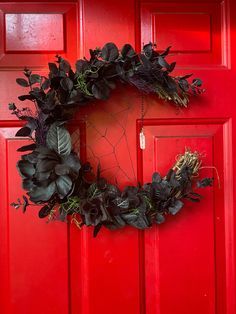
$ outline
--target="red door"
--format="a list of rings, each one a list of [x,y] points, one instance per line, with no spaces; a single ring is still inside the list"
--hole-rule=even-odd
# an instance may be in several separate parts
[[[0,312],[4,314],[96,314],[217,314],[235,314],[235,230],[233,177],[235,137],[234,83],[235,79],[235,24],[236,7],[234,1],[166,1],[97,1],[86,0],[75,2],[0,2],[0,139],[1,143],[0,184]],[[8,205],[22,194],[20,178],[14,166],[20,155],[15,150],[22,145],[23,139],[13,137],[20,124],[8,111],[7,103],[16,101],[22,90],[14,82],[25,65],[37,72],[45,73],[47,62],[54,60],[54,55],[58,53],[73,62],[77,59],[87,55],[89,48],[100,46],[112,40],[120,47],[125,43],[130,43],[139,50],[143,42],[155,41],[160,50],[172,45],[172,54],[169,59],[177,62],[176,73],[191,73],[203,79],[206,91],[204,95],[191,99],[189,108],[180,110],[154,97],[144,97],[145,113],[144,124],[147,146],[143,153],[137,147],[137,140],[141,125],[140,116],[141,97],[134,89],[121,86],[113,92],[111,99],[105,102],[97,102],[82,110],[71,128],[75,144],[94,166],[100,161],[104,176],[117,182],[121,187],[127,184],[150,180],[151,173],[156,170],[163,174],[174,163],[176,155],[183,152],[187,146],[204,154],[203,165],[207,167],[213,165],[219,173],[220,187],[216,178],[214,187],[205,189],[202,193],[204,197],[200,204],[186,203],[181,213],[168,219],[167,223],[144,232],[129,228],[116,231],[102,230],[95,240],[92,236],[92,229],[84,228],[81,232],[75,225],[58,222],[47,223],[37,218],[37,208],[32,207],[24,215]],[[207,177],[215,173],[212,169],[206,168],[201,170]]]

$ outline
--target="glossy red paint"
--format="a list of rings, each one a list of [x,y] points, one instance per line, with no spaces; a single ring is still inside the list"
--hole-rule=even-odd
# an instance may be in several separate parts
[[[1,175],[0,182],[0,312],[4,314],[121,314],[236,314],[235,294],[235,216],[234,211],[235,189],[233,185],[236,141],[234,135],[236,114],[234,103],[236,64],[235,26],[236,5],[233,0],[220,1],[216,0],[191,2],[187,0],[139,1],[80,0],[82,1],[0,2],[0,171]],[[128,41],[139,50],[142,42],[156,41],[161,50],[169,44],[173,44],[173,53],[169,58],[178,62],[176,73],[194,73],[194,77],[201,77],[207,90],[204,95],[191,99],[189,108],[180,110],[153,97],[145,97],[146,113],[144,123],[147,145],[143,153],[137,145],[140,128],[140,96],[134,89],[121,86],[114,91],[110,100],[91,105],[81,110],[71,127],[76,146],[85,160],[92,157],[90,146],[97,156],[106,155],[102,160],[102,166],[109,169],[104,174],[112,180],[116,176],[121,187],[128,183],[148,181],[153,171],[160,171],[163,175],[174,161],[176,154],[184,151],[186,145],[205,154],[204,166],[214,165],[219,172],[220,188],[216,179],[213,189],[201,191],[204,197],[200,204],[187,204],[182,212],[164,225],[142,232],[129,228],[113,232],[103,229],[95,240],[90,229],[78,230],[75,225],[56,222],[48,224],[37,218],[37,209],[32,208],[24,215],[9,206],[22,192],[15,164],[20,155],[15,150],[25,140],[13,137],[20,124],[7,110],[7,102],[16,101],[22,90],[15,83],[15,79],[25,65],[44,74],[46,63],[52,60],[57,51],[70,60],[86,56],[89,48],[101,46],[108,41],[114,41],[120,46]],[[113,143],[120,139],[125,122],[127,137],[122,139],[117,147],[117,158],[126,175],[120,171],[113,172],[114,159],[111,154],[111,148],[101,135],[106,133],[108,139]],[[36,37],[38,14],[44,14],[41,33]],[[13,38],[10,24],[12,17],[16,18]],[[205,175],[212,175],[213,169],[203,169]],[[90,124],[80,122],[83,117],[88,117]],[[20,23],[19,18],[24,16],[26,22]],[[127,142],[130,148],[130,155],[127,154]],[[129,115],[124,113],[128,105]],[[55,37],[55,43],[48,41]],[[82,140],[77,142],[79,133]]]

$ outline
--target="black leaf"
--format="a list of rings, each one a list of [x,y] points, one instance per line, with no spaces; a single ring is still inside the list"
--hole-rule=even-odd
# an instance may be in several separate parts
[[[26,177],[31,177],[33,176],[35,172],[35,168],[34,168],[33,164],[30,163],[30,162],[23,160],[21,160],[17,162],[17,167],[21,175],[21,176]]]
[[[51,125],[51,126],[48,131],[46,141],[49,148],[56,151],[60,155],[64,156],[68,156],[70,154],[72,146],[71,143],[71,138],[69,133],[66,128],[61,125],[61,123],[56,122]]]
[[[73,83],[71,79],[67,77],[65,78],[63,78],[60,82],[61,87],[65,90],[71,91],[73,88]]]
[[[42,85],[42,89],[45,90],[46,90],[50,87],[51,81],[49,79],[45,79],[45,80]]]
[[[96,99],[107,100],[109,97],[110,91],[109,87],[104,83],[106,82],[99,81],[92,85],[92,92],[94,96]]]
[[[22,95],[17,98],[22,101],[29,100],[33,100],[34,98],[34,96],[32,95]]]
[[[28,127],[26,126],[17,131],[18,132],[14,135],[18,137],[23,137],[30,136],[31,133],[31,129]]]
[[[41,76],[37,74],[32,74],[31,76],[30,74],[29,80],[31,85],[35,84],[36,83],[40,83],[41,81]]]
[[[177,214],[183,206],[184,205],[183,202],[179,201],[181,200],[176,200],[174,204],[168,208],[169,212],[173,215]]]
[[[52,74],[57,75],[58,71],[57,65],[54,63],[48,63],[48,65],[49,69]]]
[[[68,73],[70,71],[71,67],[68,61],[65,60],[61,58],[59,66],[60,68],[60,70],[65,71],[63,72]]]
[[[126,57],[131,58],[136,55],[136,54],[133,48],[130,44],[125,44],[122,49],[121,52],[122,57],[125,59]]]
[[[65,175],[63,175],[59,177],[58,178],[56,181],[57,189],[60,195],[63,199],[69,193],[72,187],[72,181],[69,176]]]
[[[90,65],[88,61],[80,59],[80,61],[79,59],[76,63],[76,70],[78,73],[82,73],[89,69],[90,67]]]
[[[101,56],[104,60],[109,61],[109,62],[114,61],[118,58],[119,54],[118,48],[117,47],[114,43],[110,42],[105,44],[101,51]]]
[[[46,206],[43,206],[40,210],[38,214],[39,218],[43,218],[47,217],[50,213],[52,209],[52,206],[48,205],[44,205]]]
[[[17,84],[23,87],[28,87],[29,85],[29,83],[27,82],[28,81],[22,78],[17,78],[16,80]]]
[[[56,191],[56,186],[55,182],[51,182],[46,188],[45,186],[39,187],[35,187],[30,191],[26,193],[29,195],[31,201],[36,202],[34,203],[41,202],[46,202],[50,200],[50,199]]]
[[[163,214],[159,213],[157,213],[155,217],[156,222],[157,224],[161,224],[165,222],[165,216]]]
[[[28,205],[29,206],[28,198],[24,195],[23,196],[23,203],[22,208],[24,214]]]
[[[213,184],[213,178],[205,178],[203,179],[196,182],[198,183],[196,183],[198,188],[204,188],[208,186],[212,186]]]
[[[93,237],[96,237],[100,230],[101,230],[102,226],[102,224],[99,224],[94,227]]]
[[[19,152],[23,152],[33,150],[36,148],[36,144],[29,144],[31,145],[26,145],[21,147],[16,150]]]
[[[202,80],[198,78],[194,78],[196,79],[193,79],[192,83],[196,86],[199,87],[203,86],[202,85]]]

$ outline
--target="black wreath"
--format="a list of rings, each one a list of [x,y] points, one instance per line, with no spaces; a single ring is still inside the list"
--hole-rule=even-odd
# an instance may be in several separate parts
[[[173,101],[177,106],[187,106],[190,94],[199,94],[203,92],[201,79],[193,79],[191,84],[188,80],[191,75],[174,77],[170,74],[175,68],[175,62],[168,64],[165,59],[169,52],[170,46],[162,53],[157,52],[155,45],[151,43],[144,46],[141,54],[136,53],[130,44],[125,44],[120,52],[114,43],[108,43],[101,49],[90,50],[90,60],[84,59],[76,61],[76,71],[72,70],[70,63],[58,55],[56,63],[49,63],[49,77],[33,74],[28,68],[24,69],[25,78],[17,78],[16,81],[20,86],[29,88],[29,92],[18,97],[20,101],[30,100],[35,104],[37,112],[33,113],[28,107],[19,109],[14,103],[9,103],[9,109],[21,120],[27,121],[25,125],[17,132],[16,136],[32,138],[33,143],[19,148],[19,152],[26,152],[16,164],[23,181],[23,187],[27,192],[22,199],[10,204],[16,208],[22,207],[24,212],[29,205],[43,205],[39,212],[39,217],[58,217],[65,221],[68,215],[72,216],[72,220],[80,227],[84,225],[95,227],[94,232],[95,237],[102,226],[112,229],[120,228],[126,225],[130,225],[139,229],[149,228],[154,223],[163,223],[167,214],[175,215],[184,205],[183,198],[193,201],[199,201],[200,195],[194,192],[194,178],[198,173],[200,166],[199,153],[187,151],[179,157],[176,163],[163,179],[157,172],[153,174],[151,182],[143,185],[128,186],[122,191],[115,185],[108,183],[106,179],[102,177],[99,165],[95,175],[89,163],[82,164],[76,154],[72,149],[70,134],[65,126],[79,107],[87,104],[91,100],[98,99],[107,100],[117,81],[134,86],[141,92],[147,94],[157,94],[161,99]],[[205,187],[212,184],[212,179],[205,178],[196,182],[197,187]]]

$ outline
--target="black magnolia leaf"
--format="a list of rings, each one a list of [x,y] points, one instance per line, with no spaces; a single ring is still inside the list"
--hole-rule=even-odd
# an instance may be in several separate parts
[[[105,60],[110,62],[114,61],[118,58],[119,54],[118,48],[117,47],[114,43],[110,42],[105,44],[101,51],[101,57]]]
[[[73,82],[70,78],[66,77],[67,78],[63,78],[60,82],[61,87],[65,90],[67,91],[71,91],[73,88]]]
[[[21,176],[23,176],[23,178],[28,177],[32,177],[34,175],[35,171],[34,165],[29,162],[25,160],[19,160],[17,163],[17,167]]]
[[[15,136],[20,137],[25,137],[30,136],[31,132],[31,129],[29,127],[25,126],[26,127],[23,127],[17,131],[17,134],[16,132]]]
[[[72,145],[71,144],[71,139],[70,134],[66,129],[66,128],[59,123],[57,122],[56,122],[52,124],[47,133],[47,139],[46,137],[47,146],[51,149],[56,151],[59,155],[64,156],[68,156],[71,152]]]
[[[36,187],[31,190],[28,192],[27,193],[29,196],[31,201],[36,202],[34,203],[42,202],[46,202],[50,200],[53,195],[56,191],[56,185],[54,181],[47,186],[40,187]]]
[[[17,151],[22,152],[33,150],[36,148],[36,144],[28,144],[30,145],[26,145],[21,147],[17,149]]]
[[[72,187],[72,181],[68,175],[61,175],[56,181],[57,189],[62,199],[63,198],[64,198],[70,191]]]
[[[23,87],[28,87],[29,85],[28,81],[22,78],[17,78],[16,80],[17,84]]]
[[[70,155],[65,157],[63,160],[64,164],[68,166],[72,172],[73,171],[75,173],[79,173],[79,171],[81,168],[81,164],[79,160],[79,159],[75,153],[71,153]]]
[[[57,164],[55,167],[55,173],[60,176],[61,175],[65,175],[69,174],[70,170],[70,167],[65,164]]]

